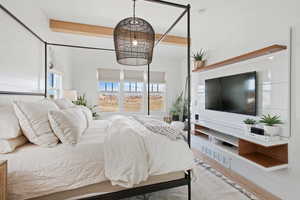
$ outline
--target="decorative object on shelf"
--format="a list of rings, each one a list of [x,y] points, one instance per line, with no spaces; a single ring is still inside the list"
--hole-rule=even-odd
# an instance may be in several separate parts
[[[252,126],[256,124],[257,123],[256,120],[249,118],[248,118],[243,121],[245,125],[245,129],[246,133],[252,132],[251,131]]]
[[[264,125],[264,129],[267,135],[274,136],[279,135],[279,133],[280,127],[275,125],[283,124],[284,123],[280,120],[280,116],[274,115],[275,116],[271,116],[270,114],[266,115],[263,115],[261,118],[260,123],[263,123]]]
[[[88,106],[86,96],[84,93],[82,96],[78,96],[76,100],[74,101],[72,101],[75,105],[82,106],[89,108],[91,111],[94,119],[98,119],[100,115],[97,113],[96,109],[98,106],[96,105],[92,106]]]
[[[172,105],[170,109],[170,116],[172,117],[172,121],[179,121],[180,119],[180,115],[182,114],[183,110],[183,93],[181,93],[176,99]]]
[[[251,127],[251,134],[258,135],[265,135],[265,133],[264,129],[255,127]]]
[[[118,63],[123,65],[138,66],[142,66],[147,65],[152,63],[153,51],[155,39],[155,33],[153,28],[148,22],[143,19],[139,18],[135,16],[135,7],[136,0],[133,0],[134,4],[133,9],[133,17],[126,18],[118,23],[114,30],[114,41],[116,53],[117,61]]]
[[[200,50],[200,51],[193,55],[194,63],[194,69],[198,69],[204,67],[206,62],[205,58],[204,58],[206,54],[206,51],[203,49]]]

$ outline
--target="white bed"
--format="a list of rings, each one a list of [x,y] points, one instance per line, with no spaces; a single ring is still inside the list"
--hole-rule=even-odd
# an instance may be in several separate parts
[[[96,184],[102,185],[105,189],[100,192],[111,192],[107,188],[109,181],[105,176],[104,153],[104,141],[111,123],[110,121],[103,120],[101,121],[94,121],[90,128],[85,132],[80,141],[76,146],[72,146],[60,144],[53,148],[43,148],[32,144],[28,144],[19,148],[13,153],[4,155],[0,155],[0,159],[8,160],[8,196],[10,200],[19,200],[45,196],[52,194],[63,192],[94,185],[94,189]],[[175,177],[184,177],[182,170],[177,170],[176,162],[186,152],[178,150],[178,154],[174,153],[175,149],[180,149],[184,141],[178,142],[170,141],[170,146],[167,145],[166,141],[169,142],[169,139],[161,135],[154,135],[155,141],[159,141],[152,150],[156,150],[155,154],[159,154],[160,150],[156,148],[160,146],[165,154],[158,155],[156,163],[163,171],[153,171],[150,178],[160,175],[166,175],[175,172],[182,172]],[[163,177],[165,181],[174,179],[174,173],[173,178]],[[121,190],[119,186],[112,188],[112,191],[117,190]],[[169,160],[164,157],[171,155]],[[51,199],[61,199],[61,197],[56,198],[52,197]],[[83,190],[82,194],[86,194]],[[43,199],[49,199],[47,197]]]
[[[84,186],[102,182],[107,180],[104,175],[104,167],[103,144],[106,128],[109,123],[108,121],[96,121],[81,139],[80,143],[76,145],[76,147],[60,144],[53,148],[43,148],[32,144],[28,144],[19,148],[13,153],[4,155],[0,155],[0,159],[8,160],[8,196],[10,200],[18,200],[31,198],[61,191],[74,189]]]

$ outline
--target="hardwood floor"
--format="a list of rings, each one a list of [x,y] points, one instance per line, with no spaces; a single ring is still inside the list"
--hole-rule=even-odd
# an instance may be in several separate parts
[[[259,198],[262,200],[282,200],[269,192],[258,186],[252,182],[248,180],[244,177],[224,167],[217,162],[208,157],[199,151],[195,149],[193,149],[194,155],[195,153],[196,158],[198,158],[205,162],[218,171],[237,183],[241,186],[243,187],[254,194]]]

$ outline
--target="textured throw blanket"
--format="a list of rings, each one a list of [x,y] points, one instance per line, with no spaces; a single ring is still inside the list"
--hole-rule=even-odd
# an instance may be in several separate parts
[[[104,146],[105,170],[105,176],[111,181],[112,185],[118,185],[129,188],[135,185],[147,180],[149,176],[165,174],[172,172],[185,171],[193,168],[194,164],[194,158],[193,154],[184,140],[171,140],[167,137],[163,135],[153,133],[139,122],[132,118],[121,116],[116,116],[111,119],[111,126],[105,139]]]
[[[154,133],[163,135],[171,139],[172,140],[183,139],[184,137],[183,132],[180,130],[176,129],[170,125],[162,121],[148,117],[142,116],[134,116],[134,120],[135,119],[145,126],[148,129]]]

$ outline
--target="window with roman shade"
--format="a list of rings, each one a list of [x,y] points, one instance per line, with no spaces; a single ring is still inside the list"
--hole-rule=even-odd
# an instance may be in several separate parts
[[[123,107],[125,112],[141,112],[143,108],[144,96],[143,91],[144,93],[144,71],[132,70],[124,70],[124,98]]]
[[[165,109],[165,101],[166,83],[166,76],[165,72],[161,72],[151,71],[150,74],[150,111],[164,111]]]
[[[119,111],[119,107],[120,87],[120,70],[112,69],[98,69],[97,71],[98,83],[99,93],[100,91],[99,98],[99,102],[100,110],[103,112],[115,112]]]

